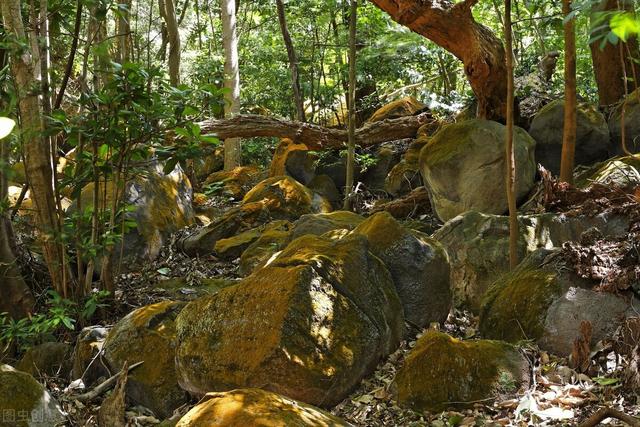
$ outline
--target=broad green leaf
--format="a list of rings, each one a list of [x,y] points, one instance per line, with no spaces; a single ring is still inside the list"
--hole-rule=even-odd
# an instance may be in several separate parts
[[[622,40],[626,42],[629,37],[640,32],[640,21],[634,17],[631,13],[623,13],[621,14],[617,14],[613,16],[610,22],[610,26],[613,33]]]

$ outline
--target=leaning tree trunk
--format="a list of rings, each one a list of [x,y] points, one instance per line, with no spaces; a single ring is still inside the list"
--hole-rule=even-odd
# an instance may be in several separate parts
[[[61,246],[55,241],[59,233],[59,226],[55,196],[52,185],[53,179],[53,171],[51,163],[50,148],[42,139],[43,126],[38,96],[40,87],[33,74],[33,64],[29,50],[20,54],[14,53],[11,59],[11,68],[18,92],[18,106],[23,137],[26,171],[36,208],[38,225],[43,244],[43,253],[55,289],[63,296],[67,295],[66,277],[64,273],[68,271],[65,264]],[[18,40],[26,40],[19,0],[2,0],[0,3],[6,31]]]
[[[636,36],[631,36],[626,43],[620,40],[616,45],[608,43],[601,48],[601,39],[597,40],[590,45],[593,66],[598,90],[599,104],[603,106],[614,104],[620,100],[625,94],[625,81],[627,86],[626,90],[630,92],[635,88],[635,82],[630,79],[625,79],[622,63],[624,61],[628,76],[633,76],[632,71],[638,67],[633,60],[639,58],[638,42]],[[609,20],[609,15],[605,13],[622,9],[628,12],[633,12],[633,1],[627,0],[603,0],[594,4],[591,11],[591,26],[599,29],[592,35],[597,38],[609,32],[610,29],[602,19]]]
[[[178,22],[176,17],[175,8],[173,0],[160,0],[159,5],[160,13],[166,25],[169,48],[168,62],[170,82],[173,87],[180,85],[180,39],[178,27]]]
[[[298,60],[287,25],[284,5],[282,0],[276,0],[277,9],[280,26],[288,57],[292,83],[292,87],[296,109],[297,119],[302,122],[306,121],[302,94],[299,79]]]
[[[370,0],[376,5],[390,15],[394,20],[429,39],[450,52],[463,62],[465,73],[476,96],[478,104],[477,116],[481,118],[503,121],[506,115],[507,81],[506,76],[505,51],[501,42],[491,30],[475,21],[471,9],[479,0],[467,0],[454,4],[448,0]]]
[[[511,0],[505,0],[505,13],[503,23],[506,48],[507,88],[506,123],[507,136],[505,146],[506,168],[506,176],[505,174],[509,215],[509,252],[510,266],[511,270],[515,269],[518,264],[518,224],[516,200],[516,171],[514,147],[513,141],[514,129],[514,65],[512,19],[512,13]]]
[[[221,11],[223,35],[223,41],[225,57],[225,64],[224,68],[225,74],[225,88],[229,89],[225,96],[225,117],[232,117],[240,113],[240,79],[239,72],[238,41],[236,29],[236,0],[222,0],[222,11]],[[229,138],[224,140],[224,170],[230,170],[240,165],[241,153],[240,139],[234,138]]]
[[[348,98],[348,148],[346,177],[345,196],[343,209],[347,210],[351,210],[352,206],[352,195],[354,183],[355,152],[356,112],[356,46],[357,24],[357,0],[351,0],[349,23],[349,55],[348,53],[349,69]]]
[[[574,23],[574,19],[566,20],[572,9],[572,0],[563,0],[563,12],[566,21],[564,25],[565,57],[565,73],[564,71],[565,85],[564,120],[563,127],[563,141],[561,159],[560,181],[573,184],[573,172],[575,153],[577,126],[577,105],[576,82],[576,45]]]

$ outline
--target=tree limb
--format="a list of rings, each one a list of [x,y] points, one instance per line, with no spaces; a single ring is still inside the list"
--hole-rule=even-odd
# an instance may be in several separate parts
[[[88,392],[73,397],[73,399],[83,402],[91,401],[114,386],[118,379],[124,372],[124,370],[122,370],[109,378],[97,386],[92,390]],[[127,368],[127,373],[144,363],[143,360],[132,365]]]
[[[586,420],[579,425],[579,427],[594,427],[607,418],[615,418],[624,422],[628,424],[632,427],[640,427],[640,419],[633,417],[622,412],[609,407],[605,407],[600,409]]]
[[[221,139],[231,138],[268,137],[288,138],[306,145],[311,150],[322,150],[332,148],[342,148],[348,140],[347,130],[326,128],[318,125],[259,115],[238,115],[228,119],[221,119],[209,120],[199,123],[203,134],[214,134]],[[414,138],[419,128],[434,119],[428,111],[418,115],[385,120],[380,122],[368,123],[356,130],[356,144],[364,147],[406,138]]]

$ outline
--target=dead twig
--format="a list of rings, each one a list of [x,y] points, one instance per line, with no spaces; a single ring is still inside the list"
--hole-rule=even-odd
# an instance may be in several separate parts
[[[607,418],[615,418],[624,422],[628,424],[632,427],[640,427],[640,420],[622,412],[609,407],[605,407],[600,409],[586,420],[579,425],[579,427],[594,427]]]
[[[124,370],[121,371],[112,376],[97,386],[92,390],[83,394],[78,395],[74,397],[74,399],[83,402],[91,401],[105,392],[115,385],[119,377],[123,374]],[[144,363],[142,360],[128,367],[127,373]]]

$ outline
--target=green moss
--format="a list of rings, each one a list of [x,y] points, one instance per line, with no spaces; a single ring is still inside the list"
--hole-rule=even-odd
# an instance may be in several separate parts
[[[556,273],[533,268],[519,268],[513,272],[505,274],[488,290],[483,300],[480,321],[480,330],[484,337],[514,342],[525,340],[534,340],[540,338],[544,331],[544,319],[548,308],[556,297],[562,290]]]
[[[16,414],[20,411],[26,411],[30,414],[44,395],[44,391],[42,387],[34,378],[27,374],[22,372],[6,370],[6,372],[0,364],[0,409],[5,410],[13,410]],[[22,423],[12,424],[20,427],[27,426],[27,422]],[[3,425],[0,421],[0,425]]]
[[[436,331],[429,331],[418,340],[414,349],[407,358],[403,367],[399,372],[396,379],[398,388],[398,403],[420,411],[442,411],[449,407],[461,407],[470,406],[472,402],[492,397],[505,390],[506,386],[512,389],[522,383],[525,371],[523,361],[515,348],[503,342],[486,340],[470,341],[461,341]]]

